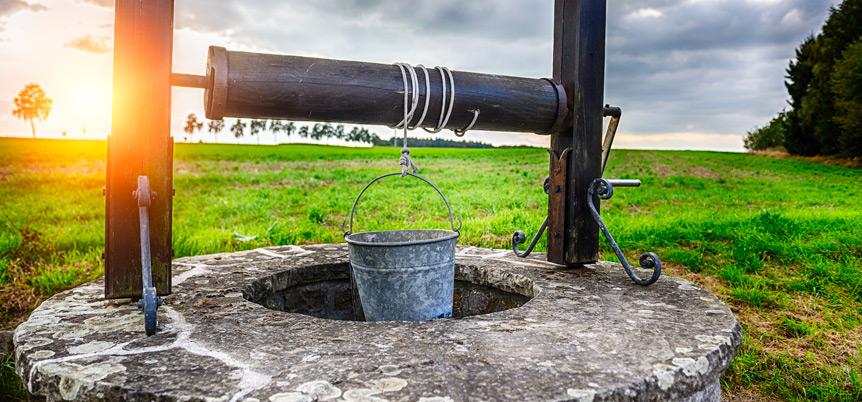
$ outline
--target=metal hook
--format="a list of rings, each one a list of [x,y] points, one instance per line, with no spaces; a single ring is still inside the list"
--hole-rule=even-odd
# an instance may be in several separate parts
[[[658,280],[661,274],[662,269],[660,260],[658,256],[651,252],[642,253],[639,259],[639,263],[642,268],[649,269],[653,269],[652,276],[648,279],[641,279],[634,271],[601,218],[594,204],[594,195],[603,200],[610,199],[613,195],[614,185],[622,187],[637,187],[641,184],[640,180],[609,180],[602,178],[597,178],[591,184],[588,190],[587,203],[592,215],[623,266],[627,274],[636,284],[644,286],[650,285]]]
[[[463,137],[466,133],[469,130],[475,125],[478,119],[480,113],[480,109],[473,109],[475,110],[470,110],[474,115],[472,120],[465,128],[461,129],[454,129],[453,131],[455,135],[459,137]]]

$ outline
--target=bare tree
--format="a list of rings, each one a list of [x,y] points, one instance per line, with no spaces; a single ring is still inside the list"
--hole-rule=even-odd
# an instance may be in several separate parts
[[[53,100],[47,97],[45,91],[37,84],[28,84],[21,90],[13,101],[15,108],[12,112],[13,116],[23,120],[29,121],[33,138],[36,138],[35,121],[36,119],[43,121],[49,116],[52,106]]]

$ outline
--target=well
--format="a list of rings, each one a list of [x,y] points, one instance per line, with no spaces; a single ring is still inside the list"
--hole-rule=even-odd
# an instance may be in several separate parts
[[[603,263],[571,271],[546,262],[543,254],[520,260],[507,251],[460,247],[456,259],[456,298],[454,318],[423,322],[359,322],[348,277],[347,249],[343,244],[277,247],[236,253],[183,258],[174,262],[173,293],[159,310],[159,333],[145,337],[141,311],[127,302],[104,299],[101,280],[58,294],[41,305],[15,332],[17,369],[32,392],[52,400],[132,399],[148,400],[321,401],[601,400],[718,400],[720,393],[718,379],[739,347],[741,328],[729,309],[715,297],[687,281],[667,276],[648,288],[633,284],[618,265]]]

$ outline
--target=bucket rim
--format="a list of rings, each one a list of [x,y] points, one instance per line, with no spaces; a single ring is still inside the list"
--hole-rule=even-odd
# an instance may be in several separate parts
[[[361,232],[355,233],[345,236],[345,240],[348,244],[369,247],[383,247],[404,246],[428,244],[456,239],[460,236],[460,232],[454,231],[447,229],[403,229],[399,230],[390,230]],[[391,242],[369,242],[356,240],[350,238],[356,236],[371,233],[392,233],[395,232],[438,232],[447,233],[446,235],[436,238],[422,240]]]

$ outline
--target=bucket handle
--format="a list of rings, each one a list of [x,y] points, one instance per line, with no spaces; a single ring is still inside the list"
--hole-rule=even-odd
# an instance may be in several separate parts
[[[451,227],[454,232],[460,233],[463,223],[460,216],[453,214],[452,209],[447,199],[439,188],[430,181],[418,175],[407,172],[406,176],[412,176],[430,185],[441,197],[447,208],[449,216],[448,217]],[[402,177],[402,172],[394,172],[379,176],[371,180],[360,192],[354,201],[349,216],[349,229],[345,232],[345,226],[348,221],[346,217],[342,224],[342,231],[345,237],[352,234],[354,213],[357,205],[361,197],[370,186],[376,182],[384,178],[397,175]],[[457,219],[459,223],[457,229],[454,224],[454,219]]]

